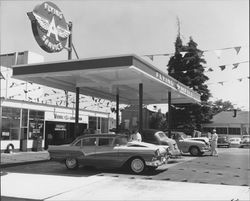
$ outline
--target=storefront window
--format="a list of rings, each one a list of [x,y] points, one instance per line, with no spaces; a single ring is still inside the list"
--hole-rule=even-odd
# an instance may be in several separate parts
[[[20,109],[16,108],[4,107],[2,109],[2,127],[1,140],[19,140],[20,128]]]
[[[101,132],[104,133],[108,133],[108,118],[102,118],[101,121],[102,126],[101,127]]]
[[[42,111],[30,110],[29,113],[29,139],[36,139],[40,137],[41,138],[43,138],[44,128],[44,112]]]
[[[225,127],[216,127],[216,130],[217,134],[227,134],[227,128]]]
[[[22,109],[22,127],[27,127],[28,125],[28,109]]]
[[[97,119],[98,118],[89,116],[89,129],[91,134],[95,133],[97,129]]]
[[[229,135],[240,135],[241,134],[240,130],[241,132],[240,128],[229,128]]]

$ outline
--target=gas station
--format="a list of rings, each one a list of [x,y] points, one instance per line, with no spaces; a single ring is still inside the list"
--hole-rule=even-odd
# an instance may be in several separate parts
[[[79,135],[78,130],[79,102],[79,95],[82,94],[98,98],[116,101],[116,111],[120,111],[119,110],[119,104],[135,105],[139,105],[139,115],[138,127],[139,131],[143,129],[142,120],[142,111],[143,105],[166,103],[170,108],[171,104],[190,103],[200,103],[200,95],[188,87],[184,85],[142,58],[136,55],[133,54],[129,55],[124,55],[105,57],[71,60],[32,64],[19,65],[13,66],[13,78],[35,83],[76,93],[75,119],[75,137]],[[116,126],[118,129],[119,121],[119,112],[116,112]],[[169,110],[169,121],[171,121],[170,109]]]

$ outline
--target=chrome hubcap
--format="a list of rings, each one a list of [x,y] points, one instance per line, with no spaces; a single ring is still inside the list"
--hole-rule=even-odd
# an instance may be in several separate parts
[[[142,160],[138,159],[134,159],[131,164],[131,167],[133,171],[137,173],[141,172],[144,168],[144,164]]]

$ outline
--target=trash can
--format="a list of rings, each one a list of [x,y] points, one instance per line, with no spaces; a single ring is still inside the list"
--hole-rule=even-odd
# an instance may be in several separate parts
[[[27,139],[22,139],[20,143],[21,143],[20,146],[20,150],[24,152],[27,152]]]
[[[37,151],[42,151],[42,138],[40,136],[37,140]]]
[[[32,152],[33,151],[42,151],[42,139],[43,138],[39,137],[33,140]]]

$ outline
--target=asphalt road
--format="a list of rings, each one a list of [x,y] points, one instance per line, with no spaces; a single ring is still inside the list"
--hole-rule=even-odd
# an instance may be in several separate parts
[[[14,166],[1,169],[3,175],[8,173],[8,172],[50,175],[82,177],[87,177],[95,175],[102,176],[107,176],[119,178],[158,180],[173,181],[197,183],[218,184],[225,185],[248,186],[250,183],[249,172],[250,174],[249,159],[250,154],[249,149],[235,148],[219,148],[219,157],[213,157],[206,154],[200,157],[192,157],[188,155],[183,156],[181,159],[170,159],[167,165],[159,167],[154,173],[146,173],[143,175],[132,175],[128,172],[124,170],[101,169],[87,168],[80,168],[77,170],[67,170],[65,165],[51,161],[39,163],[23,165]]]

